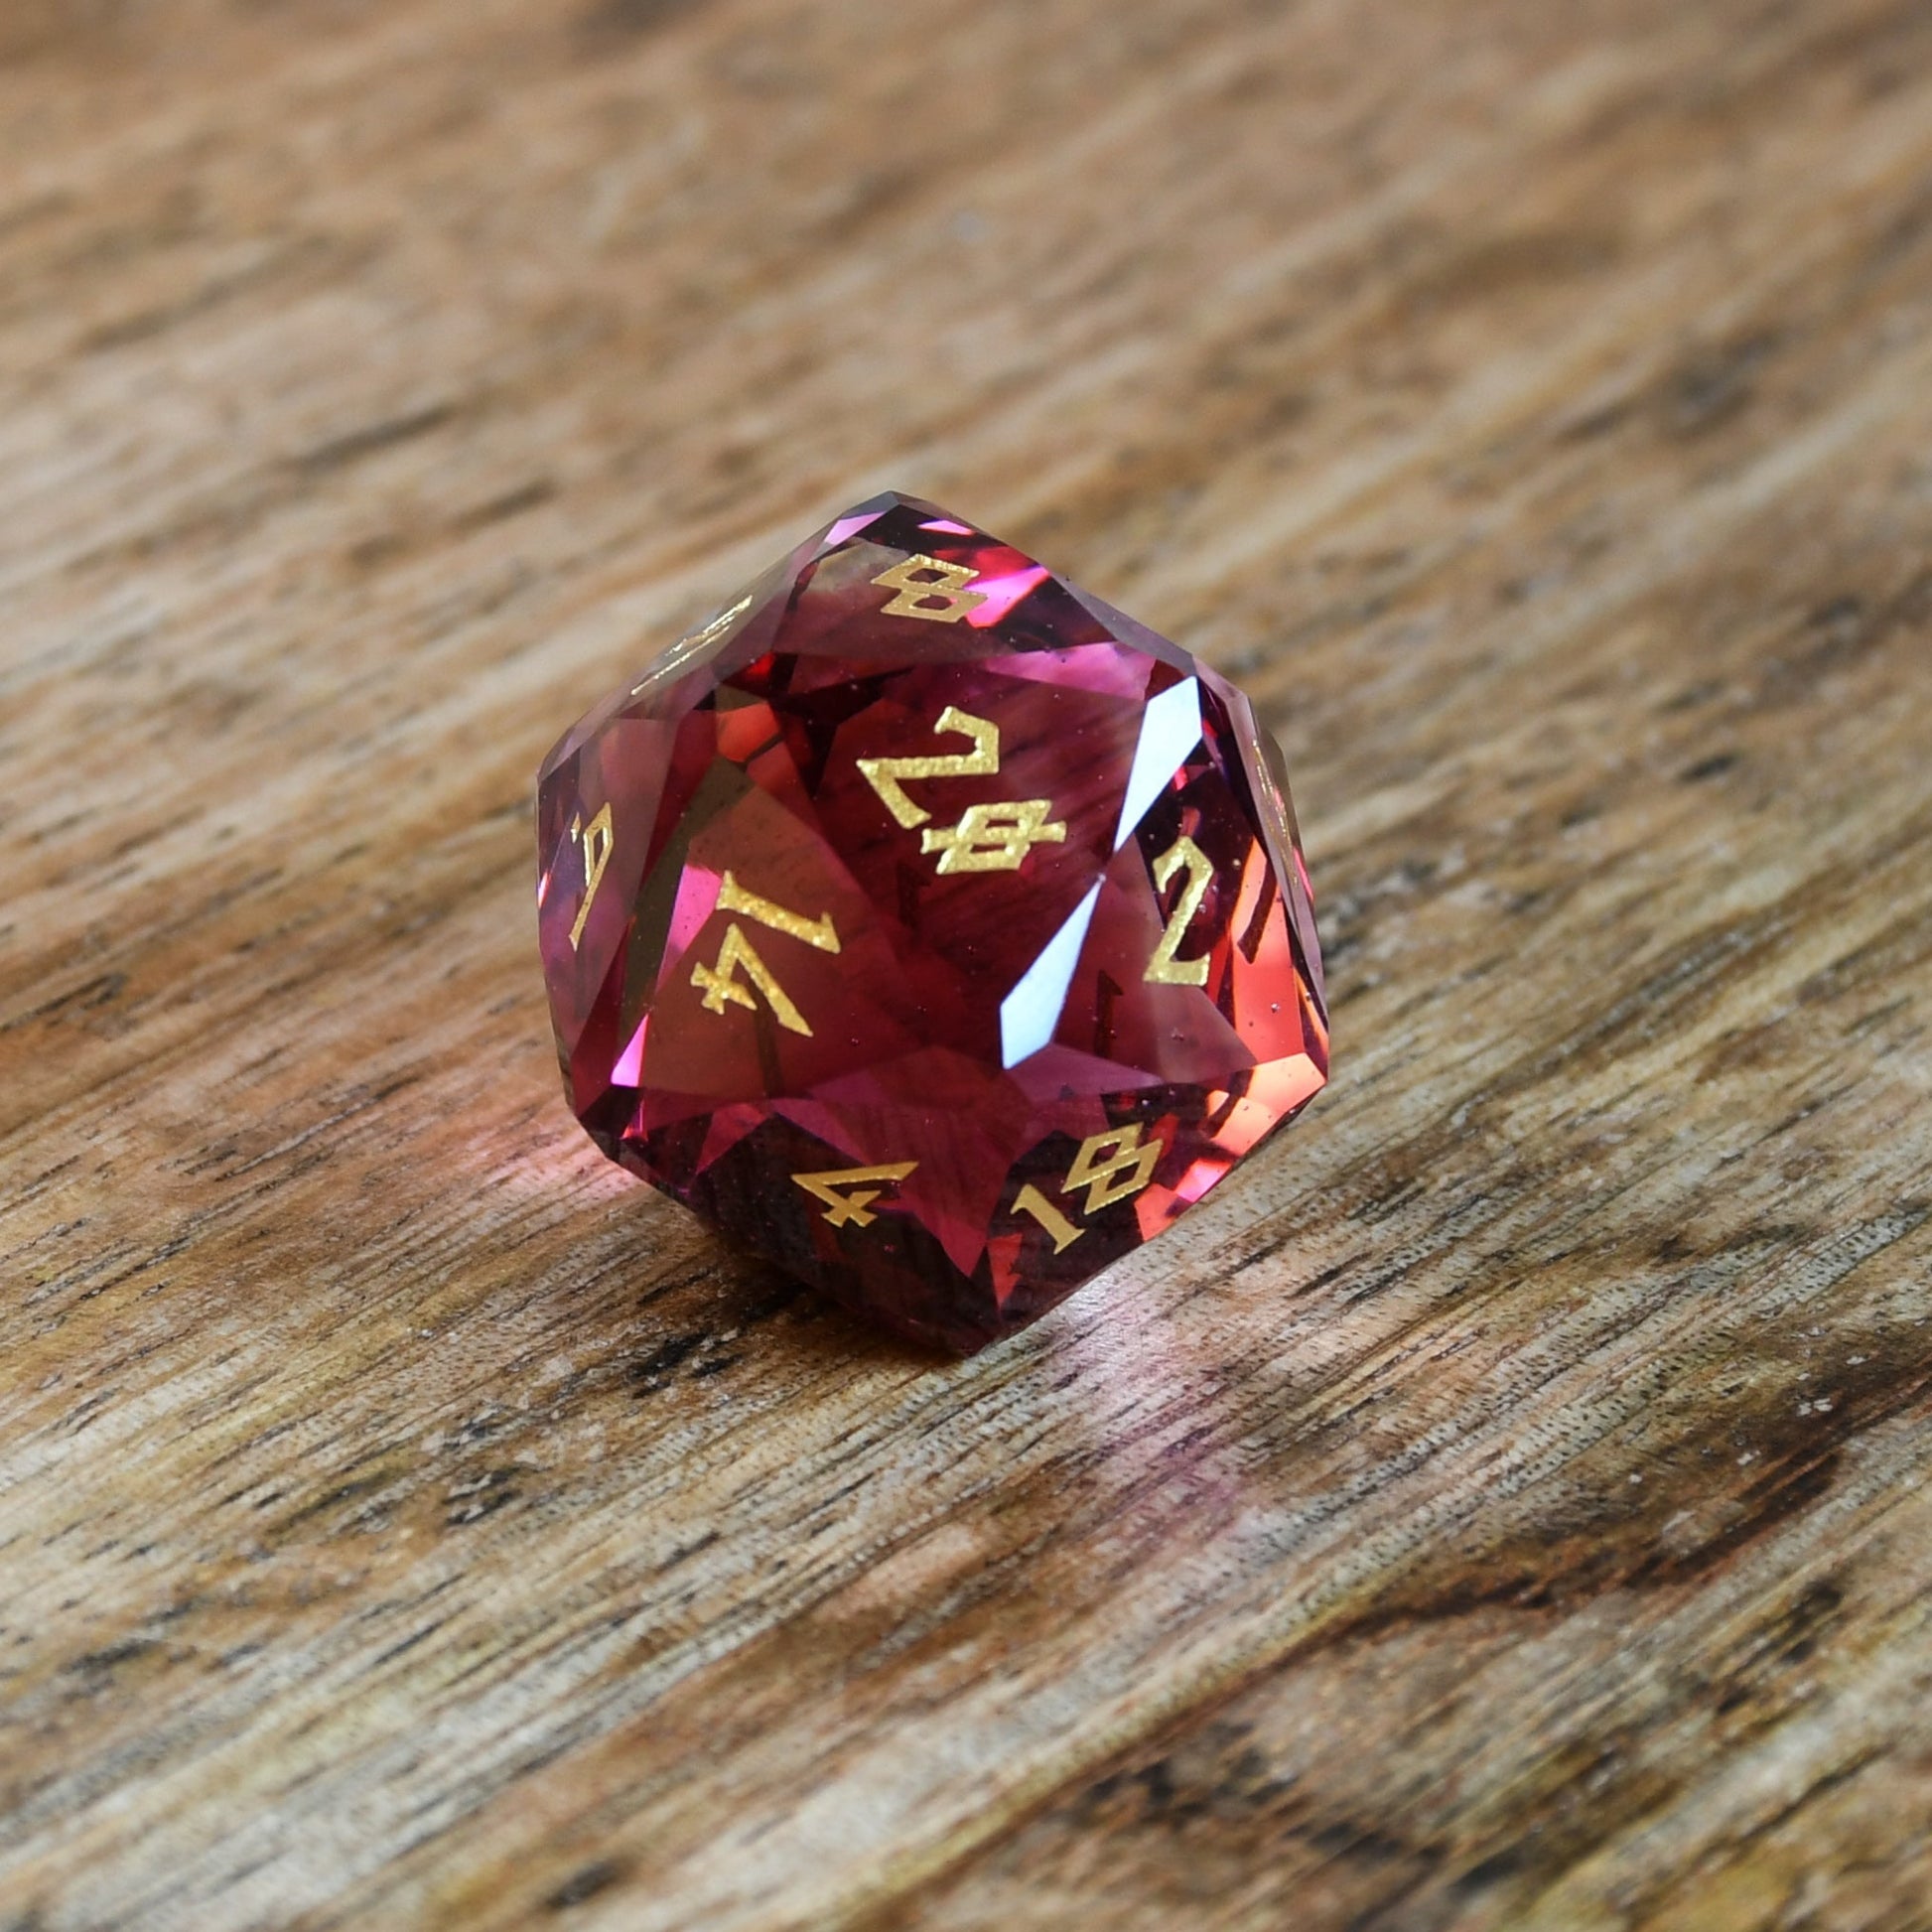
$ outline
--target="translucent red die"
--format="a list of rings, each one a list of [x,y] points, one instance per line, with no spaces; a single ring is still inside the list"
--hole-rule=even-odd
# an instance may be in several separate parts
[[[538,789],[540,946],[570,1104],[601,1150],[753,1251],[912,1339],[967,1353],[1024,1325],[1176,1218],[1320,1088],[1327,1074],[1326,1024],[1311,897],[1279,758],[1242,695],[1183,651],[971,524],[916,499],[888,493],[837,518],[580,723],[545,759]]]

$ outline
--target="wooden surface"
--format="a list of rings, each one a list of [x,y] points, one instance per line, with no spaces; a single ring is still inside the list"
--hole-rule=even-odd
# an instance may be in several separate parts
[[[0,1916],[4,1928],[1283,1928],[1896,1932],[1932,1915],[1932,10],[1921,0],[1064,0],[963,9],[928,0],[9,0],[0,24]],[[1243,677],[1287,747],[1330,951],[1335,1085],[1187,1223],[1012,1344],[957,1367],[909,1357],[741,1261],[596,1156],[561,1102],[533,950],[529,786],[552,735],[816,519],[889,483],[961,507]]]

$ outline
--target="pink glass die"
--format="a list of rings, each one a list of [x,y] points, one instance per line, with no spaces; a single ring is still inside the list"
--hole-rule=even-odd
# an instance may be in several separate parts
[[[544,761],[538,784],[539,943],[570,1104],[603,1151],[756,1253],[914,1340],[966,1353],[1021,1327],[1175,1219],[1325,1083],[1327,1029],[1311,897],[1279,756],[1239,691],[1172,644],[959,517],[891,493],[838,517],[573,729]]]

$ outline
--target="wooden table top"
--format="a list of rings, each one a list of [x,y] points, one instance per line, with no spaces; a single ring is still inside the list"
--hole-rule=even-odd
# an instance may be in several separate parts
[[[1932,1918],[1932,10],[1921,0],[1063,0],[962,9],[927,0],[12,0],[0,41],[0,1927],[29,1929],[1174,1927],[1891,1932]],[[1240,677],[1285,743],[1317,891],[1334,1006],[1334,1085],[1191,1217],[1010,1344],[937,1367],[786,1287],[599,1158],[561,1100],[533,943],[531,778],[554,734],[815,521],[888,484],[968,512]]]

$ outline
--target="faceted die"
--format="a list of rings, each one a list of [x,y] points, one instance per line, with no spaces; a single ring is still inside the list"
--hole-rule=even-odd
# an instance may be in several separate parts
[[[573,1110],[602,1151],[758,1254],[915,1341],[967,1353],[1019,1328],[1168,1225],[1325,1083],[1326,1022],[1311,902],[1279,755],[1241,694],[1178,648],[958,517],[892,493],[836,519],[579,724],[546,759],[538,782],[539,938],[559,1054]]]

